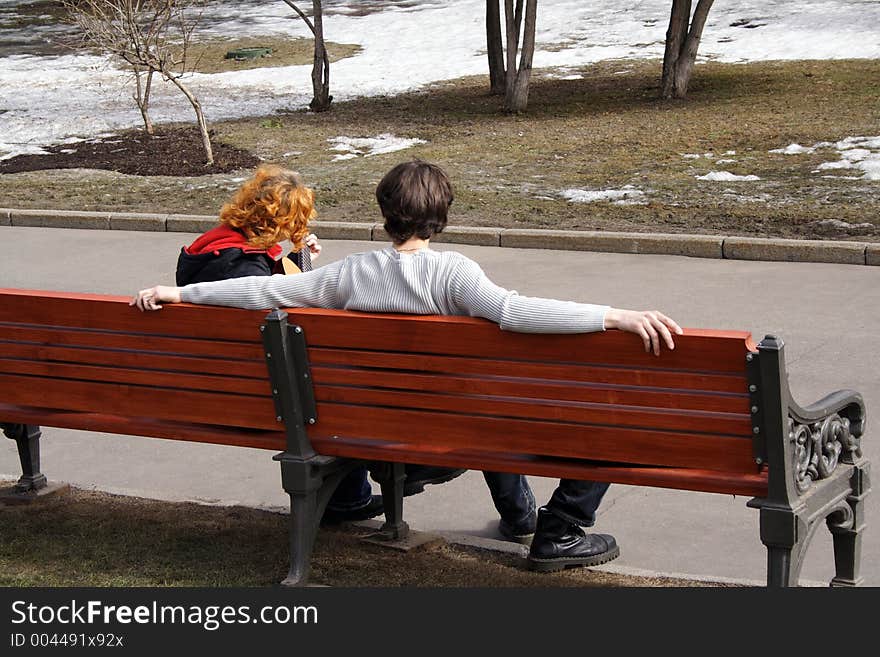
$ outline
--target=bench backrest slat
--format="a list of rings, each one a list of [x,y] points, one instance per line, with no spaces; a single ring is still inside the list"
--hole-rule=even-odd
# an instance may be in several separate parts
[[[256,396],[266,396],[267,390],[266,379],[212,375],[188,374],[184,372],[176,372],[171,378],[167,371],[155,370],[142,370],[131,368],[82,365],[78,364],[72,365],[60,362],[29,361],[0,358],[0,374],[34,375],[49,378],[126,384],[168,388],[173,387],[189,390],[202,390]]]
[[[637,336],[616,331],[575,335],[540,335],[505,332],[493,324],[472,318],[395,316],[308,309],[290,310],[290,322],[304,328],[318,407],[318,422],[307,429],[311,438],[321,444],[387,444],[415,453],[431,453],[438,443],[449,449],[476,450],[499,455],[528,454],[540,457],[585,458],[599,461],[733,471],[749,475],[757,473],[752,451],[746,355],[754,348],[746,332],[691,331],[677,338],[677,348],[658,357],[645,353]]]
[[[0,389],[4,390],[0,403],[42,408],[64,418],[71,429],[91,414],[163,421],[276,432],[279,428],[267,374],[260,329],[266,313],[226,308],[175,306],[162,313],[142,313],[128,306],[124,298],[8,290],[0,292]]]
[[[394,407],[487,416],[557,421],[593,425],[604,425],[635,428],[650,427],[661,430],[711,433],[743,438],[751,429],[751,422],[745,414],[682,410],[673,410],[648,406],[629,406],[611,403],[588,403],[482,395],[454,395],[354,387],[325,386],[316,378],[318,402],[343,403],[358,406],[381,406],[389,404],[389,394],[393,399]]]
[[[159,344],[158,350],[139,345],[140,336],[117,334],[117,338],[128,338],[128,348],[117,348],[108,346],[92,347],[68,346],[56,346],[49,343],[25,343],[3,340],[2,357],[9,360],[38,361],[55,363],[103,365],[107,366],[141,368],[147,371],[161,371],[205,373],[246,377],[265,381],[265,363],[261,360],[262,352],[256,352],[258,356],[249,360],[228,358],[218,343],[214,355],[167,351],[168,346]]]
[[[369,351],[327,348],[311,345],[309,351],[310,360],[313,367],[324,365],[338,367],[363,368],[379,368],[391,371],[411,371],[441,373],[454,373],[460,375],[507,376],[513,373],[535,379],[576,381],[593,384],[651,385],[657,388],[726,392],[741,394],[743,390],[744,373],[704,373],[657,369],[647,370],[643,369],[594,365],[581,365],[566,363],[562,365],[533,361],[496,359],[492,360],[453,356],[442,356],[408,352],[405,360],[397,358],[399,354],[393,351]]]
[[[234,341],[260,344],[259,335],[254,336],[255,328],[261,324],[266,313],[262,311],[249,311],[240,309],[183,305],[170,306],[172,313],[142,313],[133,308],[125,309],[130,298],[119,296],[25,290],[0,289],[0,322],[14,324],[66,327],[120,332],[125,334],[206,340]]]
[[[752,346],[750,333],[740,331],[718,331],[690,330],[686,352],[677,349],[658,359],[645,353],[637,335],[615,331],[591,334],[556,335],[515,333],[501,330],[497,325],[476,318],[358,313],[315,309],[291,309],[291,320],[304,328],[310,348],[318,347],[363,350],[391,350],[403,353],[430,354],[473,357],[484,359],[521,360],[525,362],[553,362],[611,367],[634,367],[644,370],[670,370],[684,372],[729,373],[740,374],[744,373],[746,345]]]
[[[465,413],[443,413],[409,410],[392,407],[368,407],[318,403],[318,423],[308,433],[327,438],[337,434],[348,439],[379,440],[415,447],[423,444],[429,447],[436,441],[453,448],[579,458],[624,463],[647,464],[681,467],[710,468],[748,472],[756,470],[751,453],[751,441],[745,438],[693,433],[624,428],[606,425],[594,425],[481,416]]]
[[[3,339],[26,343],[46,344],[82,348],[92,347],[97,348],[127,350],[132,348],[132,339],[130,331],[121,333],[82,328],[78,329],[62,322],[61,326],[46,326],[0,323],[0,335]],[[184,353],[194,356],[216,357],[219,351],[228,359],[248,361],[262,357],[262,345],[254,342],[244,342],[231,340],[182,338],[159,335],[155,336],[145,333],[138,333],[139,346],[142,350],[160,353]],[[262,376],[266,373],[262,372],[258,375]]]
[[[489,376],[460,377],[454,374],[441,374],[404,373],[374,369],[368,371],[345,368],[315,367],[313,371],[315,385],[342,386],[361,386],[368,389],[378,387],[391,391],[414,390],[439,394],[507,397],[531,400],[549,399],[559,401],[600,403],[727,413],[741,413],[747,401],[747,393],[710,393],[688,388],[681,390],[654,387],[649,384],[638,385],[598,385],[575,382],[562,378],[551,381],[511,375],[505,377]]]
[[[284,450],[285,436],[282,430],[262,431],[215,425],[190,424],[183,426],[178,422],[170,422],[149,418],[128,418],[110,413],[90,413],[52,410],[40,407],[20,406],[0,402],[0,417],[7,421],[51,427],[66,427],[92,431],[152,437],[273,450]]]

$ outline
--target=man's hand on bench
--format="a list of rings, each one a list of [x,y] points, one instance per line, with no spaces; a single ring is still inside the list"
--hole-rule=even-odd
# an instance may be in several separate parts
[[[675,321],[658,311],[636,311],[612,308],[605,314],[605,328],[617,329],[638,334],[643,340],[646,352],[652,352],[656,355],[660,355],[661,339],[671,351],[675,348],[672,333],[681,335],[683,331]]]
[[[153,311],[162,309],[161,302],[174,303],[181,303],[180,288],[167,286],[156,286],[138,292],[128,304],[132,306],[135,306],[142,311]]]

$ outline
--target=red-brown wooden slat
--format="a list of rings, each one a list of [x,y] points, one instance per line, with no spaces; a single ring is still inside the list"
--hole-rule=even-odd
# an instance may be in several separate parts
[[[472,358],[409,353],[403,354],[392,351],[372,351],[325,348],[309,346],[309,359],[312,366],[337,366],[388,369],[463,375],[510,375],[513,371],[519,377],[652,387],[701,391],[741,393],[747,389],[747,380],[744,372],[736,374],[716,374],[673,371],[658,369],[637,369],[618,367],[592,366],[536,362],[515,359],[515,354],[507,359],[492,360],[483,358]]]
[[[751,437],[752,424],[748,414],[716,413],[697,411],[673,411],[642,407],[584,403],[505,398],[493,396],[450,395],[402,391],[392,393],[382,390],[328,386],[318,386],[315,390],[317,401],[372,406],[392,406],[396,409],[435,410],[468,414],[604,425],[634,427],[661,430],[700,432],[743,437]]]
[[[318,438],[313,441],[314,448],[322,454],[369,460],[389,460],[406,463],[418,463],[523,474],[555,478],[582,479],[632,485],[657,487],[736,495],[767,496],[767,472],[732,473],[719,470],[655,467],[624,466],[548,457],[535,457],[468,450],[427,451],[397,444],[361,442]]]
[[[749,333],[736,331],[699,331],[687,329],[684,335],[676,336],[675,351],[664,350],[659,357],[645,353],[639,336],[619,331],[566,335],[528,334],[505,332],[493,323],[478,318],[379,314],[310,309],[289,309],[290,321],[304,328],[307,344],[317,347],[393,350],[404,352],[497,358],[509,358],[512,353],[522,354],[523,360],[550,360],[583,364],[599,363],[607,365],[728,373],[745,372],[745,356],[754,346]]]
[[[48,408],[100,413],[105,412],[126,416],[149,417],[186,422],[219,424],[265,430],[276,430],[275,412],[270,393],[263,397],[223,393],[199,392],[109,383],[95,383],[80,381],[65,381],[63,387],[54,378],[0,374],[0,388],[4,391],[2,401],[10,404],[33,405],[35,401]]]
[[[658,391],[646,388],[626,388],[619,386],[595,386],[591,384],[565,383],[549,383],[517,380],[511,377],[469,377],[425,375],[391,371],[381,372],[318,367],[312,367],[314,385],[344,385],[379,388],[389,390],[387,403],[391,403],[397,390],[418,390],[454,394],[490,395],[542,399],[558,399],[562,400],[662,408],[671,408],[732,413],[746,412],[748,408],[748,396],[744,391],[742,395],[722,394],[691,394],[674,391]]]
[[[257,339],[252,343],[206,339],[179,338],[147,335],[140,333],[128,333],[109,331],[96,331],[84,329],[72,329],[64,326],[42,327],[24,324],[0,323],[0,340],[7,341],[74,347],[94,347],[128,349],[192,356],[219,356],[229,359],[258,360],[263,358],[262,343]]]
[[[138,436],[256,448],[279,451],[286,448],[286,437],[282,431],[258,431],[218,425],[165,421],[147,417],[126,417],[103,413],[64,411],[48,408],[15,405],[0,403],[0,420],[14,423],[37,424],[43,427],[53,427]]]
[[[703,434],[665,431],[650,431],[602,426],[576,425],[564,423],[503,419],[460,414],[343,405],[323,402],[317,405],[318,422],[307,429],[310,437],[339,436],[348,439],[377,439],[419,445],[438,441],[452,448],[536,454],[551,456],[588,458],[596,460],[681,467],[710,468],[747,472],[754,468],[751,441],[747,439]]]
[[[93,348],[60,347],[4,342],[0,339],[0,358],[55,362],[96,364],[126,367],[141,367],[145,369],[218,374],[233,372],[237,375],[260,379],[265,379],[267,375],[265,361],[251,361],[169,355],[162,353],[156,354],[145,351],[119,350],[108,350]]]
[[[261,396],[266,395],[271,388],[267,378],[247,378],[233,375],[221,376],[175,373],[101,366],[73,365],[63,363],[11,360],[0,358],[0,373],[38,376],[55,379],[70,379],[97,382],[120,383],[135,385],[159,387],[166,389],[201,390]],[[64,385],[64,381],[59,381],[56,385]]]
[[[168,304],[160,312],[142,312],[128,305],[129,297],[74,293],[0,289],[0,322],[18,323],[26,316],[29,323],[50,326],[56,325],[97,330],[109,330],[198,339],[214,339],[249,342],[261,342],[259,328],[268,313],[262,310],[247,310],[214,306],[199,306],[187,304]]]
[[[688,395],[704,399],[735,399],[737,434],[747,416],[739,386],[744,383],[745,355],[755,348],[748,333],[691,330],[676,338],[677,350],[655,357],[644,353],[638,337],[615,331],[582,335],[531,335],[503,332],[491,322],[470,318],[372,314],[310,309],[291,310],[291,322],[305,327],[307,341],[320,371],[320,351],[365,350],[366,358],[384,358],[388,351],[397,352],[391,370],[411,363],[459,359],[473,369],[482,358],[501,360],[475,379],[503,378],[505,368],[520,376],[529,367],[529,377],[564,380],[589,370],[605,373],[600,385],[582,388],[638,391],[643,401],[621,411],[614,396],[608,415],[640,413],[664,416],[663,412],[642,409],[647,396],[671,394],[675,406]],[[613,421],[583,425],[572,422],[572,405],[560,404],[550,419],[526,420],[480,416],[488,399],[440,412],[320,402],[317,423],[308,429],[320,453],[357,456],[380,440],[404,461],[428,458],[461,458],[475,459],[469,467],[494,470],[515,462],[552,470],[511,470],[551,476],[619,468],[614,482],[646,470],[645,481],[676,483],[696,480],[730,493],[721,480],[758,488],[750,440],[694,431],[649,431],[610,425]],[[278,450],[284,446],[268,389],[262,397],[175,389],[166,411],[159,410],[155,393],[169,390],[114,383],[101,384],[67,380],[52,391],[53,377],[23,376],[19,373],[0,375],[4,398],[0,404],[0,418],[48,425],[56,421],[88,423],[97,430],[171,437],[179,427],[211,442],[235,441],[237,436]],[[259,328],[267,312],[179,304],[167,306],[161,313],[142,313],[128,306],[128,298],[0,289],[0,335],[27,332],[25,324],[74,327],[96,341],[95,332],[118,332],[113,346],[139,345],[148,352],[172,341],[197,342],[200,356],[212,356],[211,339],[241,344],[247,355],[246,362],[260,370],[253,378],[264,377]],[[376,360],[365,369],[362,361],[348,369],[347,388],[355,376],[414,377],[412,371],[375,372]],[[389,395],[372,381],[355,394],[373,396],[367,403],[378,404]],[[31,340],[62,351],[76,343],[51,343],[52,328],[39,327],[41,338]],[[462,381],[479,370],[453,369],[448,373],[466,388],[457,398],[474,394]],[[34,398],[48,408],[26,421],[21,415]],[[559,457],[575,456],[614,463],[610,465],[576,465]],[[668,393],[662,389],[690,390],[688,382],[716,394]],[[542,405],[505,399],[495,401],[511,413],[513,406]],[[429,376],[413,382],[412,401],[425,393],[424,382]],[[557,385],[545,382],[515,383],[525,390]],[[668,468],[625,467],[619,463],[664,465]],[[256,428],[260,431],[227,429],[225,425]],[[7,419],[4,409],[14,409],[20,415]],[[510,455],[510,449],[541,458]],[[471,454],[478,447],[483,461]],[[316,392],[323,395],[319,379]]]

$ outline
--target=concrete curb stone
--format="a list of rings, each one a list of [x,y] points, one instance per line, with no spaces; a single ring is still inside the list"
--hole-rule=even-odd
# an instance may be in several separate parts
[[[866,244],[857,242],[754,238],[729,237],[724,239],[723,250],[723,257],[729,259],[775,261],[819,262],[843,264],[866,264]]]
[[[677,255],[711,258],[721,258],[724,236],[698,235],[675,235],[671,234],[606,232],[596,231],[564,231],[533,229],[506,229],[501,231],[500,246],[506,247],[557,249],[642,254]]]
[[[487,227],[470,227],[448,226],[440,234],[433,237],[431,242],[442,243],[453,243],[483,246],[500,246],[500,239],[503,229]],[[384,231],[382,233],[384,237]]]
[[[324,239],[357,240],[372,240],[372,232],[374,225],[368,223],[325,221],[315,221],[312,225],[314,232],[318,234],[320,238]]]
[[[217,218],[213,216],[199,215],[168,215],[166,219],[166,232],[173,232],[200,233],[211,229],[217,225]]]
[[[371,241],[379,241],[386,242],[390,240],[390,237],[384,229],[383,224],[370,224],[371,228]]]
[[[110,230],[117,230],[146,231],[155,232],[165,232],[167,215],[163,215],[144,213],[110,213]]]
[[[530,229],[506,229],[498,227],[450,226],[434,238],[434,242],[499,247],[666,255],[747,260],[832,263],[880,266],[880,243],[847,241],[782,239],[705,235]],[[217,217],[212,215],[169,215],[145,213],[122,213],[0,208],[0,226],[42,227],[200,233],[217,226]],[[381,224],[361,222],[317,221],[313,224],[315,232],[325,239],[384,241],[390,239]]]
[[[12,209],[9,214],[11,226],[92,229],[110,229],[110,214],[106,212],[69,211],[28,209],[22,210]]]

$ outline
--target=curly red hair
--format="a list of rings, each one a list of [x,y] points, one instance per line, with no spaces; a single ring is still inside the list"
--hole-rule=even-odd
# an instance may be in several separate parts
[[[253,177],[242,185],[230,201],[223,206],[220,213],[220,222],[243,232],[249,245],[257,248],[266,249],[286,239],[290,239],[294,250],[302,249],[305,237],[309,234],[308,224],[317,214],[314,208],[314,195],[311,189],[303,185],[297,173],[275,165],[262,165],[256,171]]]

